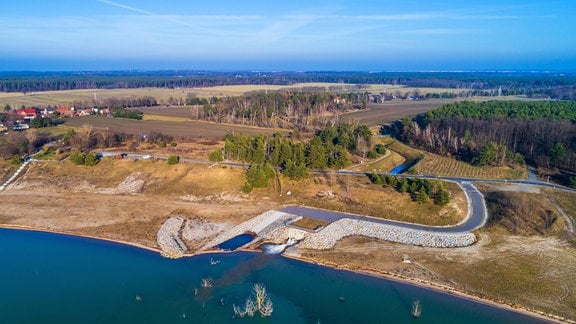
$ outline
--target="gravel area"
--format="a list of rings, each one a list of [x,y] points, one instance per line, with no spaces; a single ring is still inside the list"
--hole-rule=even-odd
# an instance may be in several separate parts
[[[431,247],[462,247],[472,245],[476,240],[475,235],[469,232],[453,233],[431,232],[383,224],[379,224],[366,221],[344,218],[330,224],[320,232],[308,235],[303,241],[298,244],[298,247],[310,249],[329,249],[333,247],[337,241],[344,237],[354,235],[360,235],[399,243]]]
[[[185,243],[181,240],[179,236],[179,232],[184,222],[183,218],[179,216],[175,217],[172,217],[166,220],[157,233],[157,242],[162,251],[162,255],[166,257],[173,258],[177,258],[183,256],[187,249]]]

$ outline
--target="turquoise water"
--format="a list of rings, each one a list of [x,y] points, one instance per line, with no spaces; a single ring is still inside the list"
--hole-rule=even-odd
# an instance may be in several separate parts
[[[206,255],[174,260],[163,258],[156,253],[110,242],[39,232],[0,229],[0,255],[2,259],[0,267],[0,323],[7,323],[263,323],[525,323],[536,323],[540,321],[529,317],[430,290],[386,280],[318,266],[276,256],[242,252]],[[270,318],[234,318],[232,304],[243,304],[254,283],[264,283],[274,304],[274,312]],[[423,311],[420,319],[413,319],[410,314],[411,302],[416,299],[421,301]],[[208,289],[200,288],[201,279],[209,277],[213,279],[213,287]],[[210,258],[221,262],[215,265],[210,265]]]

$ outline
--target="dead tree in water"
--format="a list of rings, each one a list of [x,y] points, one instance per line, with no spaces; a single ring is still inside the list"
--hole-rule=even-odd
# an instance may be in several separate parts
[[[412,304],[412,308],[411,313],[414,318],[420,318],[422,310],[420,301],[419,300],[415,300]]]

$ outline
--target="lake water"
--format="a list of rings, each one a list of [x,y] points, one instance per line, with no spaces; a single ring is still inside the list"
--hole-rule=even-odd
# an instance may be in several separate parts
[[[309,264],[275,255],[243,252],[205,255],[174,260],[164,258],[153,252],[110,242],[41,232],[0,229],[0,253],[2,260],[0,267],[0,322],[5,323],[260,323],[532,323],[542,322],[527,316],[410,285]],[[274,305],[274,312],[270,318],[234,318],[233,304],[241,305],[249,295],[254,283],[264,283]],[[412,301],[421,300],[422,314],[421,319],[413,319],[410,314]],[[201,279],[210,277],[213,281],[212,289],[201,288]],[[220,261],[212,265],[210,259]]]
[[[227,251],[233,251],[250,242],[254,239],[254,236],[250,234],[241,234],[221,243],[216,247],[218,248]]]

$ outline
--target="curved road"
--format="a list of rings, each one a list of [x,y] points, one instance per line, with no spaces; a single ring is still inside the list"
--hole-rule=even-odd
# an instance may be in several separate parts
[[[483,195],[469,182],[459,182],[466,195],[469,206],[468,214],[464,221],[454,226],[431,226],[395,221],[386,219],[347,213],[320,209],[302,206],[288,206],[280,210],[283,212],[299,216],[303,216],[325,221],[332,222],[345,218],[368,221],[376,223],[383,224],[424,231],[444,233],[455,233],[472,231],[483,226],[487,219],[487,213]]]
[[[425,179],[449,181],[457,183],[463,190],[466,196],[468,203],[468,214],[464,221],[453,226],[430,226],[396,221],[373,217],[312,208],[301,206],[289,206],[282,209],[281,211],[293,214],[317,219],[332,222],[342,218],[348,218],[369,221],[377,223],[425,231],[441,233],[450,233],[469,232],[484,226],[488,218],[485,200],[483,194],[470,182],[489,182],[532,185],[576,192],[576,189],[548,183],[537,180],[534,175],[530,176],[528,180],[511,180],[446,177],[422,175],[407,175],[401,174],[393,176],[412,178],[420,178]],[[367,172],[344,170],[340,170],[335,173],[343,175],[367,175]],[[389,173],[381,173],[381,175],[394,175]],[[321,173],[322,171],[312,171]]]

